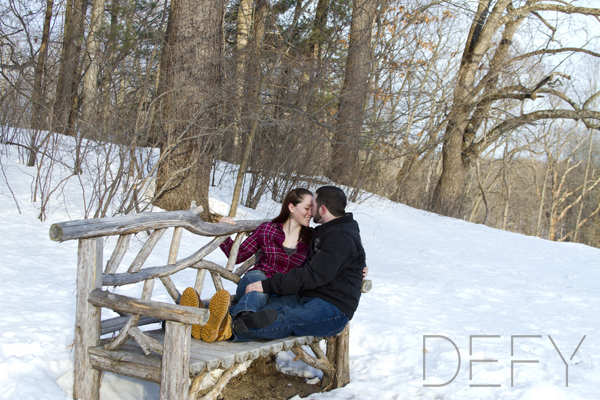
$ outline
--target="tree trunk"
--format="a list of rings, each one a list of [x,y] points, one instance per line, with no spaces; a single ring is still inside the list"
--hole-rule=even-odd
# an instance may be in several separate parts
[[[43,33],[36,67],[34,77],[34,85],[32,99],[32,113],[31,130],[33,131],[30,146],[28,153],[28,157],[27,166],[34,166],[37,154],[37,136],[39,130],[46,129],[45,118],[46,115],[44,89],[42,83],[42,79],[47,57],[50,25],[53,7],[53,0],[47,0],[47,4],[43,29]]]
[[[592,151],[593,145],[593,130],[589,129],[590,134],[589,137],[589,144],[587,160],[582,189],[581,201],[575,225],[575,229],[573,238],[573,242],[577,242],[578,235],[579,231],[579,226],[584,206],[584,200],[586,192],[586,188],[591,160]]]
[[[160,142],[161,158],[158,170],[156,199],[155,204],[166,210],[188,209],[192,200],[204,208],[203,218],[209,218],[208,193],[213,153],[213,138],[218,124],[217,117],[217,98],[220,88],[220,69],[222,42],[222,24],[224,5],[221,0],[202,1],[198,0],[174,0],[171,5],[165,46],[161,62],[161,85],[159,92],[162,97],[162,133],[159,138]]]
[[[447,215],[451,215],[458,205],[462,200],[461,196],[464,182],[466,176],[469,168],[469,164],[463,160],[461,152],[462,148],[462,136],[461,129],[454,127],[448,127],[443,141],[442,158],[442,173],[434,190],[432,202],[432,210],[438,214]]]
[[[364,105],[369,88],[369,75],[371,71],[371,44],[373,24],[379,2],[372,0],[354,0],[348,54],[344,82],[340,96],[332,156],[330,166],[329,177],[338,183],[351,185],[360,171],[359,158],[360,137],[364,118]]]
[[[88,2],[88,0],[68,0],[66,7],[63,38],[63,45],[54,107],[55,125],[57,131],[73,135],[73,132],[68,131],[70,116],[74,97],[77,91],[78,81],[78,71],[79,59],[83,38],[83,24]]]
[[[110,114],[111,102],[111,87],[113,78],[113,74],[115,66],[115,55],[117,43],[117,35],[119,16],[120,0],[112,0],[110,8],[110,31],[105,58],[106,56],[106,65],[103,71],[101,81],[101,91],[100,120],[104,122],[107,121]],[[155,47],[159,47],[158,42]],[[163,26],[161,22],[161,27]]]
[[[237,19],[236,46],[236,54],[237,58],[236,63],[234,105],[234,132],[232,158],[233,162],[239,162],[239,155],[242,144],[242,138],[243,124],[242,119],[245,89],[246,62],[248,57],[248,49],[249,35],[252,23],[252,0],[241,0],[239,4]]]
[[[319,66],[321,59],[321,48],[325,39],[326,31],[327,13],[329,6],[330,0],[319,0],[315,12],[315,16],[310,36],[308,40],[308,45],[306,49],[306,63],[302,71],[300,81],[299,96],[298,103],[305,112],[308,108],[308,104],[313,97],[314,89],[317,85],[316,78],[319,73]]]
[[[102,26],[103,14],[105,6],[105,0],[93,0],[92,11],[86,51],[85,64],[90,63],[84,75],[82,102],[82,120],[89,123],[97,111],[96,103],[98,95],[97,84],[99,69],[99,61],[101,54],[101,43],[98,37]]]

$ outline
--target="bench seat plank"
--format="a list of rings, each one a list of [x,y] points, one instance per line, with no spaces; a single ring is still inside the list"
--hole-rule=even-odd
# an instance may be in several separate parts
[[[276,354],[283,350],[287,351],[294,347],[312,343],[321,338],[315,338],[311,336],[302,336],[266,341],[242,342],[221,341],[212,343],[207,343],[201,340],[192,339],[190,349],[190,377],[196,377],[205,371],[212,371],[216,369],[229,369],[235,364],[239,364],[249,360],[254,360]],[[146,357],[140,346],[134,341],[130,339],[123,345],[119,351],[112,351],[104,350],[103,345],[110,341],[105,338],[99,347],[92,348],[90,351],[93,367],[104,370],[160,384],[160,369],[162,358],[154,352]],[[164,344],[165,333],[162,329],[143,332]]]

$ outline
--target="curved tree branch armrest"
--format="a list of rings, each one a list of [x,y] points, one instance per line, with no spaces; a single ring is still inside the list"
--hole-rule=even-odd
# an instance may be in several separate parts
[[[235,233],[254,231],[264,220],[244,221],[239,221],[234,225],[222,223],[208,223],[199,218],[195,210],[183,210],[181,211],[149,212],[120,216],[109,218],[100,218],[69,221],[53,224],[50,229],[49,235],[51,240],[60,242],[68,240],[135,233],[150,229],[158,229],[172,227],[182,227],[195,234],[203,236],[223,236]]]
[[[195,325],[205,325],[208,320],[210,313],[207,309],[195,308],[160,302],[149,300],[133,298],[97,289],[96,289],[90,293],[89,302],[96,306],[108,308],[118,312],[122,312],[133,315],[141,315],[162,320],[173,321],[186,324]]]

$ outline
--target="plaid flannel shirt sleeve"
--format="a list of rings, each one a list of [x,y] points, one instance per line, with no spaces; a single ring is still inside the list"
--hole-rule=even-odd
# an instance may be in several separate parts
[[[236,262],[236,264],[246,261],[248,259],[258,251],[261,247],[262,238],[264,234],[265,227],[263,223],[247,238],[241,243]],[[231,251],[234,242],[231,238],[229,238],[219,246],[224,253],[229,258]]]

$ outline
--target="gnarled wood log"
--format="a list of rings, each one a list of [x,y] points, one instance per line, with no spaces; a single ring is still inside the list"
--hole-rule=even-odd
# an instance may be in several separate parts
[[[182,324],[177,322],[167,321],[161,370],[160,400],[167,400],[176,399],[180,400],[187,399],[189,391],[189,384],[191,329],[191,325]]]
[[[126,342],[129,337],[129,330],[136,327],[142,315],[131,315],[129,319],[123,328],[119,333],[115,339],[109,344],[104,347],[108,350],[117,350]],[[141,300],[149,301],[151,297],[154,286],[155,280],[151,279],[144,282],[143,290],[142,291]]]
[[[242,265],[235,270],[234,274],[235,274],[241,277],[246,271],[256,264],[257,258],[256,254],[243,263]]]
[[[217,236],[230,235],[234,233],[252,231],[264,221],[240,221],[233,225],[225,223],[215,224],[202,221],[196,211],[185,210],[185,211],[151,212],[114,217],[71,221],[53,224],[50,229],[50,239],[54,241],[63,241],[81,238],[87,238],[135,233],[150,229],[158,229],[172,227],[182,227],[195,234],[203,236]]]
[[[118,240],[115,248],[107,264],[105,272],[107,274],[114,274],[117,270],[122,260],[128,249],[128,247],[131,236],[130,233],[126,235],[121,235]]]
[[[217,248],[222,242],[226,240],[226,237],[217,237],[193,254],[172,265],[168,265],[156,267],[148,267],[138,272],[132,273],[125,273],[110,275],[103,275],[102,282],[102,286],[119,286],[128,284],[132,284],[158,277],[163,277],[171,275],[186,268],[190,267],[199,262],[207,255]],[[225,271],[225,268],[219,267]]]
[[[78,251],[77,282],[76,315],[74,345],[75,353],[74,358],[74,373],[75,377],[73,393],[74,398],[91,399],[99,399],[100,377],[100,371],[93,368],[90,363],[89,348],[98,345],[100,341],[101,321],[101,309],[87,301],[93,290],[100,290],[102,269],[103,239],[80,240]]]
[[[307,364],[313,367],[322,371],[325,376],[331,377],[335,375],[335,370],[332,364],[328,361],[326,357],[320,358],[314,357],[309,354],[301,347],[295,347],[290,350],[297,356],[297,357]]]
[[[137,299],[96,289],[89,296],[89,302],[96,306],[109,308],[113,310],[135,315],[142,315],[159,319],[164,320],[174,321],[187,324],[204,325],[208,320],[210,312],[206,309],[195,308],[153,301],[149,300]]]
[[[101,335],[103,335],[121,330],[127,322],[129,320],[129,316],[121,316],[101,321],[101,327],[102,325]],[[141,317],[139,321],[137,326],[142,326],[155,323],[159,323],[162,321],[156,318],[146,317]]]
[[[146,355],[149,355],[152,351],[160,355],[164,354],[163,353],[163,347],[162,343],[155,339],[147,335],[140,330],[136,327],[129,328],[129,333],[133,338],[140,346],[143,350]]]

